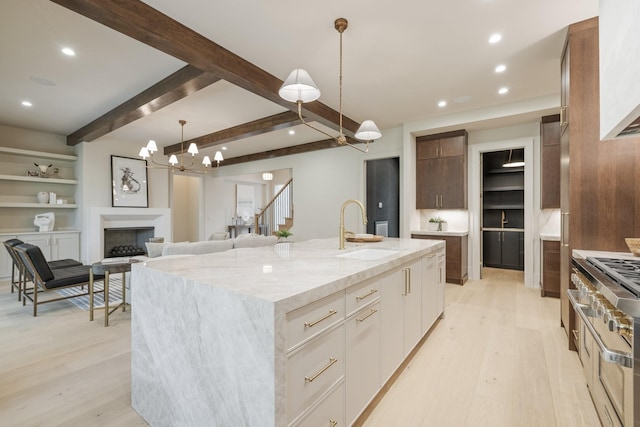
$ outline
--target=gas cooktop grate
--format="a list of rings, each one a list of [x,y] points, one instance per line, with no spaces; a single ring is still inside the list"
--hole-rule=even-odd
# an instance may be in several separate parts
[[[586,260],[597,268],[618,284],[624,287],[631,292],[637,297],[640,297],[640,260],[612,258],[590,257]]]

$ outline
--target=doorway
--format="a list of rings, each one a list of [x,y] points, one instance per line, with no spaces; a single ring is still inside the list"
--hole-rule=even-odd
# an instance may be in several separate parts
[[[193,242],[202,240],[201,232],[202,228],[202,209],[203,177],[199,176],[175,174],[171,174],[172,180],[172,229],[173,241],[178,242],[189,241]]]
[[[367,228],[367,233],[382,235],[386,237],[399,237],[400,224],[399,217],[399,157],[366,161],[366,207],[368,219]]]
[[[525,165],[523,148],[505,150],[482,153],[482,256],[483,266],[490,267],[517,270],[524,270],[525,249],[524,244],[524,208],[525,192],[524,177]]]

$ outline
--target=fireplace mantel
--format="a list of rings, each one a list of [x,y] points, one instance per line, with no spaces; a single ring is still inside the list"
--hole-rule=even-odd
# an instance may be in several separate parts
[[[83,234],[83,242],[81,250],[83,263],[91,263],[96,262],[104,258],[104,248],[103,232],[104,228],[133,227],[140,227],[149,226],[154,227],[156,236],[162,236],[168,241],[172,241],[171,226],[171,210],[168,208],[119,208],[95,207],[86,209]]]

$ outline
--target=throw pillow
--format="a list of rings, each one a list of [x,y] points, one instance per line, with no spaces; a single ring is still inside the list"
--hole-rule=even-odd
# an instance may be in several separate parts
[[[162,243],[147,242],[145,243],[147,250],[147,256],[151,258],[153,258],[161,256],[165,245],[166,244]]]

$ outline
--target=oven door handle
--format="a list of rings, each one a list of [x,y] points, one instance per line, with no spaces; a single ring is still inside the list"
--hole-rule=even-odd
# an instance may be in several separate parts
[[[591,309],[589,306],[579,303],[576,295],[578,291],[576,290],[567,290],[567,294],[572,305],[584,323],[600,350],[603,359],[607,362],[623,366],[629,368],[633,368],[633,356],[629,353],[621,352],[607,348],[596,331],[583,310],[584,308]]]

